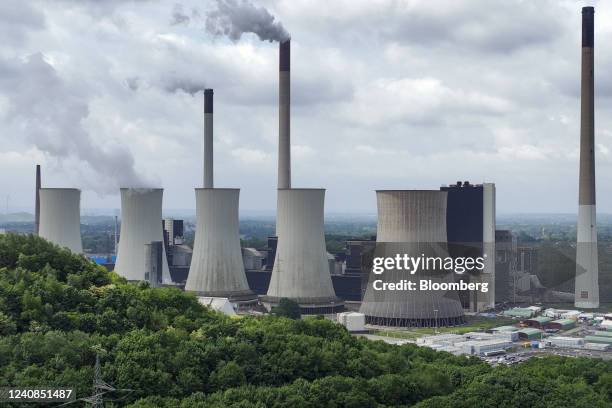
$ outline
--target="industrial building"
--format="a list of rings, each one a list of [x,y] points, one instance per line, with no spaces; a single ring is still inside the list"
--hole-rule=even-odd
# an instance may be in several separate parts
[[[417,345],[431,348],[438,351],[445,351],[457,355],[476,355],[483,356],[502,353],[513,347],[512,340],[505,335],[499,335],[475,332],[462,335],[456,334],[443,334],[421,337],[416,340]]]
[[[535,328],[523,328],[518,331],[519,339],[524,340],[538,340],[542,338],[543,334],[542,330]]]
[[[447,192],[447,205],[446,218],[449,254],[454,257],[476,257],[485,256],[485,268],[480,274],[472,274],[463,278],[464,280],[468,279],[472,282],[486,282],[490,288],[495,288],[495,230],[496,226],[495,217],[495,187],[494,183],[472,184],[468,181],[458,181],[457,183],[441,187],[440,190]],[[495,290],[484,293],[477,291],[468,291],[458,292],[464,308],[471,311],[479,311],[495,308]]]
[[[546,325],[552,321],[552,319],[548,317],[544,316],[537,316],[524,320],[523,323],[524,323],[528,326],[542,329]]]
[[[80,225],[80,190],[69,188],[40,188],[39,192],[40,202],[40,217],[38,234],[40,237],[52,242],[58,246],[67,248],[76,253],[83,253]]]
[[[594,7],[582,7],[582,61],[581,84],[581,116],[580,139],[579,192],[579,200],[576,254],[575,302],[577,308],[599,308],[598,259],[596,215],[595,154],[594,130]]]
[[[249,288],[243,264],[239,234],[239,189],[215,188],[213,182],[213,89],[206,89],[204,93],[204,188],[196,188],[196,231],[192,258],[188,277],[185,286],[185,290],[193,292],[200,296],[228,298],[233,302],[248,303],[257,301],[257,297]]]
[[[266,255],[254,248],[246,248],[242,247],[242,257],[245,270],[253,270],[260,271],[265,265]]]
[[[522,246],[517,247],[517,256],[516,267],[517,271],[526,274],[536,274],[538,266],[538,252],[537,248]]]
[[[558,347],[569,348],[580,348],[584,346],[584,339],[580,338],[563,336],[554,336],[546,339],[546,342],[552,346]]]
[[[376,245],[376,240],[374,238],[370,240],[350,240],[346,241],[345,258],[345,265],[343,273],[344,275],[361,277],[364,272],[364,255],[373,253]],[[365,274],[369,273],[369,271],[365,270]]]
[[[520,308],[516,307],[518,308],[514,308],[507,310],[503,311],[503,315],[508,317],[523,318],[531,318],[535,313],[534,311],[528,308]]]
[[[584,341],[586,342],[593,343],[599,343],[603,344],[612,345],[612,337],[603,336],[595,335],[588,335],[584,337]]]
[[[443,258],[449,256],[447,249],[446,212],[447,192],[428,190],[378,190],[377,195],[378,221],[377,226],[377,257],[393,257],[397,254],[414,254],[426,256],[438,256]],[[372,285],[367,285],[360,312],[366,314],[366,320],[369,324],[388,326],[423,327],[452,326],[464,323],[464,313],[457,293],[453,291],[413,291],[407,294],[400,291],[375,291]],[[440,283],[453,281],[453,274],[434,269],[420,272],[418,278]],[[385,280],[389,282],[397,282],[406,277],[403,271],[387,270]]]
[[[325,189],[295,189],[291,185],[290,144],[290,39],[279,44],[279,142],[278,165],[278,185],[276,231],[278,239],[273,269],[267,293],[261,300],[268,310],[277,305],[281,298],[291,298],[299,304],[302,313],[310,314],[328,313],[344,309],[343,301],[336,296],[330,275],[323,226]]]
[[[503,352],[513,346],[512,341],[501,339],[491,339],[493,340],[475,341],[468,341],[458,344],[464,354],[471,355],[478,355],[483,356],[490,355],[496,353]]]
[[[545,323],[545,329],[550,330],[569,330],[575,327],[576,327],[576,320],[568,319],[558,319],[560,320],[556,320]]]
[[[121,188],[121,230],[116,263],[114,267],[115,272],[131,281],[140,281],[145,280],[145,245],[154,242],[163,242],[162,217],[163,188]],[[162,263],[162,282],[167,285],[172,283],[165,251],[163,248]]]
[[[519,329],[517,327],[513,326],[501,326],[499,327],[493,328],[488,331],[492,333],[512,332],[517,332]]]
[[[361,313],[353,312],[342,312],[337,314],[337,321],[346,328],[349,332],[361,332],[365,331],[365,315]]]
[[[509,230],[496,230],[495,234],[496,248],[496,264],[495,297],[497,302],[516,302],[516,284],[514,280],[516,276],[516,262],[517,240],[516,236]]]

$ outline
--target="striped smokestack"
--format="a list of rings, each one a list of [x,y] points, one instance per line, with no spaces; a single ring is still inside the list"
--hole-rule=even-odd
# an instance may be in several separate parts
[[[280,42],[279,49],[279,145],[278,168],[278,189],[285,189],[291,188],[290,144],[290,39]]]
[[[581,80],[581,122],[580,145],[579,205],[595,205],[595,169],[594,146],[594,11],[593,7],[584,7],[582,10],[582,57]]]
[[[40,219],[40,200],[41,178],[41,169],[40,165],[36,165],[36,181],[35,204],[35,222],[34,229],[35,235],[39,235]]]
[[[213,93],[213,89],[205,89],[204,92],[204,183],[203,188],[214,188],[213,179]]]
[[[575,292],[575,306],[583,308],[599,308],[598,263],[596,218],[595,183],[594,128],[594,7],[582,7],[582,43],[581,56],[582,60],[581,75],[581,114],[580,147],[579,190],[579,207],[577,233],[577,246]]]

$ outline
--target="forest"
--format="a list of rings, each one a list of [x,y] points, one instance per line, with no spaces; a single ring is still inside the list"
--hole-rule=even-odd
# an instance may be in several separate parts
[[[230,318],[202,307],[193,295],[171,288],[151,288],[144,284],[131,284],[80,256],[31,235],[0,234],[0,386],[73,386],[79,398],[91,395],[96,355],[100,357],[103,380],[121,391],[105,393],[106,407],[409,407],[447,408],[490,407],[612,407],[612,362],[592,359],[555,357],[535,358],[519,365],[493,367],[474,357],[457,356],[411,345],[396,346],[352,336],[341,326],[320,317],[293,319],[276,316]],[[83,406],[82,401],[71,406]]]

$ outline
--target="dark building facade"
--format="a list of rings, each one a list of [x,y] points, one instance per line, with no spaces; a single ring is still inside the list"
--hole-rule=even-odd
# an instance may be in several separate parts
[[[276,252],[278,241],[278,236],[269,236],[267,240],[267,247],[266,264],[265,269],[268,271],[272,271],[274,265],[274,261],[276,256]]]

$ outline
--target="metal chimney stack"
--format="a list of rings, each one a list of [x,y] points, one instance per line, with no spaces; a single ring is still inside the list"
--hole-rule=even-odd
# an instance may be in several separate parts
[[[35,204],[35,220],[34,231],[35,235],[39,235],[40,223],[40,200],[41,178],[41,169],[40,165],[36,165],[36,181]]]
[[[577,232],[577,243],[575,293],[575,306],[581,308],[599,308],[599,302],[597,231],[596,224],[595,178],[594,135],[594,7],[582,7],[582,44],[581,95],[580,161],[579,180],[579,206]]]
[[[204,92],[204,183],[203,188],[213,188],[214,184],[213,183],[213,89],[205,89]]]
[[[279,48],[279,145],[278,168],[278,189],[284,189],[291,188],[290,143],[290,39],[280,43]]]

